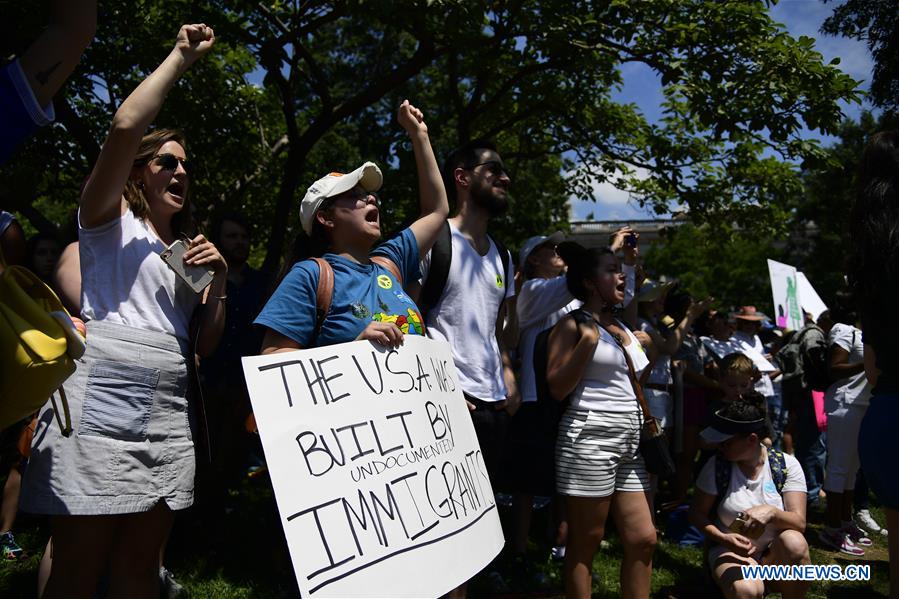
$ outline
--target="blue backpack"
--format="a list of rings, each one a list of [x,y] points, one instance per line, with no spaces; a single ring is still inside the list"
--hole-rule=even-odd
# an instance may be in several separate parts
[[[729,486],[733,463],[722,458],[722,453],[717,453],[715,459],[715,480],[717,493],[715,505],[715,509],[727,492]],[[768,463],[772,473],[772,476],[777,492],[782,495],[787,476],[787,470],[785,458],[783,453],[768,446],[767,450],[768,458]]]

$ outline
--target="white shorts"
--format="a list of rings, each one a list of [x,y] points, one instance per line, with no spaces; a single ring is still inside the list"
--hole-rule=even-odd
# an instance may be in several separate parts
[[[853,490],[859,465],[858,440],[861,423],[867,409],[867,405],[852,405],[840,404],[828,412],[826,441],[827,445],[827,461],[826,465],[824,487],[825,491],[830,491],[838,493]]]
[[[611,495],[616,491],[637,492],[650,490],[649,477],[642,457],[639,452],[640,432],[642,424],[642,417],[639,411],[625,413],[588,410],[577,410],[568,408],[560,421],[556,449],[556,484],[558,493],[563,495],[600,498]]]

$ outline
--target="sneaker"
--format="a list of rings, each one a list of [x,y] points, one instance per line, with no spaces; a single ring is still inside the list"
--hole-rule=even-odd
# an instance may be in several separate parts
[[[24,551],[16,542],[11,532],[7,532],[0,534],[0,555],[5,560],[16,560],[21,559],[24,555]]]
[[[860,528],[854,521],[851,521],[844,523],[842,529],[850,538],[855,544],[861,547],[869,547],[873,545],[872,541],[865,530]]]
[[[184,589],[174,578],[171,572],[169,571],[164,566],[159,569],[160,589],[160,595],[168,599],[174,599],[181,595]]]
[[[835,529],[824,527],[819,534],[819,540],[825,545],[842,553],[853,556],[863,556],[866,552],[851,540],[848,534],[841,529]]]
[[[856,520],[867,530],[873,533],[886,534],[884,530],[874,519],[867,508],[856,512]]]
[[[551,550],[551,555],[552,559],[557,561],[561,561],[565,559],[566,551],[566,545],[559,545],[557,546],[553,546]]]

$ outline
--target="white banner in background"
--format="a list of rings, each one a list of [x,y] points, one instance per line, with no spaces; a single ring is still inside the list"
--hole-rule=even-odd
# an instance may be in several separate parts
[[[700,337],[701,340],[707,349],[711,351],[718,359],[723,359],[728,355],[734,353],[742,353],[746,356],[751,359],[756,368],[761,372],[773,372],[778,368],[773,364],[762,354],[746,343],[733,337],[725,341],[723,341],[709,337]]]
[[[493,492],[471,420],[461,391],[448,344],[410,335],[398,351],[364,341],[243,359],[244,370],[298,584],[303,597],[438,597],[463,583],[489,563],[502,548],[503,538]]]
[[[812,315],[812,318],[816,321],[822,312],[826,311],[828,308],[802,271],[797,271],[797,276],[799,303],[803,311],[808,312]]]
[[[767,259],[773,298],[775,323],[779,328],[798,330],[803,327],[804,321],[799,301],[799,296],[797,270],[792,266]]]

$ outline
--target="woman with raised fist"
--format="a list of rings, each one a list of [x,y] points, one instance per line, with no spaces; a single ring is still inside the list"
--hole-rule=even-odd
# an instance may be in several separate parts
[[[215,40],[212,28],[197,23],[181,27],[173,50],[118,108],[103,148],[82,192],[79,211],[82,315],[88,328],[88,349],[65,386],[71,414],[71,430],[59,431],[51,404],[41,410],[24,479],[21,504],[24,511],[50,515],[53,540],[53,560],[44,598],[92,597],[102,574],[108,575],[108,597],[158,597],[159,550],[173,522],[173,512],[193,504],[195,463],[188,396],[188,367],[194,356],[211,354],[223,330],[227,265],[215,246],[194,231],[188,197],[190,179],[183,134],[161,128],[145,135],[171,88],[193,63],[209,51]],[[209,285],[199,293],[176,273],[197,266],[215,273]],[[167,264],[159,255],[180,238],[186,241],[181,263]]]

